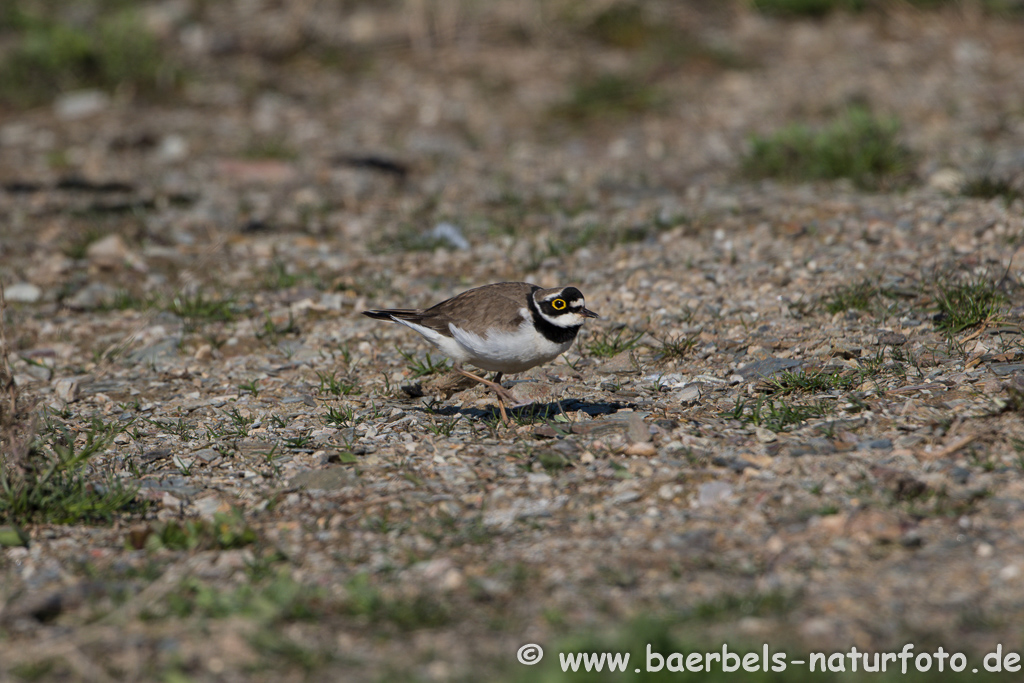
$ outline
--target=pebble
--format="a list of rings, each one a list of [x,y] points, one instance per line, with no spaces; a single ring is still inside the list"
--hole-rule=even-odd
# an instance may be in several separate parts
[[[468,250],[471,246],[469,242],[465,237],[460,229],[451,223],[443,222],[436,225],[428,232],[427,236],[432,239],[446,242],[455,249],[464,250]]]
[[[65,305],[72,309],[87,311],[108,305],[113,302],[117,294],[117,289],[103,282],[91,282],[79,289],[69,298],[64,301]]]
[[[107,109],[110,103],[110,97],[100,90],[78,90],[65,93],[57,97],[54,103],[54,111],[58,118],[68,120],[79,119],[97,114]]]
[[[129,250],[123,239],[118,234],[111,234],[89,245],[86,251],[86,255],[92,265],[102,269],[114,270],[128,265],[138,270],[143,268],[141,258]]]
[[[189,151],[188,143],[184,136],[177,134],[170,134],[164,136],[161,140],[156,152],[156,156],[159,161],[166,163],[171,163],[181,161],[187,158]]]
[[[687,385],[680,390],[672,393],[671,397],[682,405],[686,406],[690,406],[699,402],[701,398],[701,385],[695,383]]]
[[[23,282],[13,284],[4,288],[3,293],[6,300],[13,303],[34,303],[40,300],[42,296],[42,288],[30,283]]]
[[[54,383],[54,393],[56,397],[65,403],[72,403],[78,399],[80,386],[78,380],[74,378],[59,378]]]
[[[627,419],[627,437],[632,444],[636,445],[651,441],[652,436],[648,424],[644,421],[643,416],[637,413],[629,413]]]
[[[933,188],[951,195],[958,194],[966,179],[963,173],[953,168],[944,168],[936,171],[928,177],[928,185]]]
[[[702,483],[698,488],[698,494],[697,501],[700,506],[709,506],[724,502],[730,501],[733,495],[734,490],[732,486],[726,482],[716,481]]]
[[[629,445],[625,448],[624,453],[630,456],[651,457],[656,455],[658,451],[656,446],[652,443],[648,442],[637,442]]]

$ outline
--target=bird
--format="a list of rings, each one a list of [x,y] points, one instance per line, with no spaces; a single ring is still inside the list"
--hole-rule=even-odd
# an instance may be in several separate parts
[[[373,319],[397,322],[414,330],[452,360],[454,371],[483,384],[496,393],[503,422],[508,423],[504,402],[515,400],[500,383],[503,375],[520,373],[552,360],[569,349],[586,319],[601,317],[586,307],[583,293],[574,286],[547,288],[524,282],[500,282],[473,288],[425,309],[380,309],[363,311],[363,315]],[[463,362],[496,374],[491,381],[464,370]]]

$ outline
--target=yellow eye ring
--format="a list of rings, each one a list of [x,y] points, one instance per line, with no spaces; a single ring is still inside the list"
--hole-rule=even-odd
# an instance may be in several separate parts
[[[554,309],[559,311],[565,309],[567,305],[563,299],[555,299],[551,304]]]

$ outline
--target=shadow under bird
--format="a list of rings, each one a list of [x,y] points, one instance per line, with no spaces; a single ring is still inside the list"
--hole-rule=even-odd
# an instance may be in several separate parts
[[[584,296],[577,287],[569,286],[546,289],[524,282],[502,282],[474,288],[426,309],[384,309],[363,311],[364,315],[374,319],[393,321],[413,329],[452,360],[455,371],[485,385],[496,393],[503,421],[508,422],[504,402],[515,400],[500,383],[503,374],[519,373],[552,360],[569,349],[586,319],[600,317],[586,308]],[[491,381],[462,369],[463,362],[496,374]]]

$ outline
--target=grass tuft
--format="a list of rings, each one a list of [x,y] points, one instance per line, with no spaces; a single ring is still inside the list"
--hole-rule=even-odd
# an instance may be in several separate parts
[[[30,448],[23,469],[0,467],[0,521],[17,524],[30,523],[53,523],[60,524],[109,522],[115,514],[133,508],[137,489],[124,486],[120,479],[111,476],[97,482],[94,472],[87,482],[87,471],[93,468],[92,459],[112,446],[115,438],[125,427],[117,422],[104,423],[100,418],[93,418],[81,439],[77,433],[51,418],[46,421],[43,431]]]
[[[865,0],[753,0],[752,4],[754,8],[765,14],[788,17],[801,17],[820,18],[839,10],[854,12],[863,10],[866,4]]]
[[[588,25],[586,33],[606,46],[624,49],[635,49],[645,46],[656,36],[657,28],[645,18],[641,5],[630,3],[614,3],[599,13]]]
[[[773,395],[780,396],[795,393],[806,393],[825,392],[838,390],[845,391],[855,388],[861,381],[855,373],[843,373],[836,371],[817,370],[819,371],[781,372],[766,380],[765,384]]]
[[[178,521],[171,520],[150,531],[144,542],[144,547],[152,552],[161,549],[190,551],[198,549],[220,549],[224,550],[245,547],[257,541],[256,532],[245,522],[242,511],[236,508],[230,513],[215,513],[212,522],[203,519]]]
[[[830,407],[822,402],[806,405],[791,403],[781,399],[758,396],[752,403],[741,397],[737,399],[734,409],[723,414],[723,416],[748,424],[765,428],[774,432],[781,432],[800,425],[810,419],[825,417],[830,411]]]
[[[644,335],[643,331],[632,331],[624,326],[614,331],[600,332],[594,334],[592,339],[585,346],[588,355],[601,358],[609,358],[636,347]]]
[[[235,319],[234,299],[223,299],[209,298],[202,291],[198,291],[193,295],[182,294],[174,297],[166,308],[169,312],[183,319],[186,331],[193,332],[199,329],[204,322],[229,322]]]
[[[412,374],[413,379],[445,372],[451,368],[447,359],[434,360],[431,356],[430,351],[426,352],[424,359],[420,359],[414,356],[412,352],[407,352],[400,349],[397,349],[402,358],[406,360],[408,368]]]
[[[166,58],[155,36],[145,28],[137,13],[130,8],[102,11],[90,21],[76,24],[49,16],[20,10],[28,3],[17,3],[19,10],[10,10],[14,21],[8,24],[12,46],[0,64],[0,101],[19,107],[30,107],[45,103],[60,93],[78,89],[96,88],[108,91],[127,88],[141,94],[155,95],[180,79],[179,71]]]
[[[866,279],[858,283],[836,287],[830,290],[824,297],[824,304],[828,313],[833,314],[853,310],[865,311],[869,310],[880,292],[879,287],[869,280]]]
[[[432,596],[422,593],[411,596],[387,596],[370,583],[369,575],[357,574],[346,585],[347,598],[344,605],[344,611],[350,615],[367,617],[375,622],[387,622],[395,625],[404,631],[441,626],[449,622],[452,616],[447,606]]]
[[[986,175],[969,179],[960,190],[963,196],[989,200],[999,197],[1008,205],[1019,199],[1024,198],[1024,190],[1017,186],[1009,179]]]
[[[654,337],[658,344],[655,348],[658,353],[658,360],[664,361],[673,360],[679,360],[684,358],[689,354],[697,344],[699,340],[699,331],[697,333],[670,335],[660,338]]]
[[[998,320],[1007,299],[994,282],[982,277],[955,284],[947,282],[940,282],[937,287],[936,298],[937,314],[935,318],[935,326],[938,331],[951,335],[956,334],[973,327]]]
[[[900,125],[896,119],[876,117],[863,107],[852,107],[825,128],[816,130],[804,124],[793,124],[769,136],[756,136],[752,139],[750,152],[743,161],[743,174],[753,178],[778,178],[794,181],[830,180],[849,177],[860,189],[876,189],[892,183],[910,170],[912,155],[898,140]]]
[[[554,108],[553,113],[558,117],[577,123],[604,118],[618,118],[645,113],[660,107],[664,101],[664,96],[653,86],[646,83],[640,78],[607,73],[581,81],[576,84],[568,100]]]
[[[343,379],[339,379],[334,372],[329,373],[316,371],[319,382],[319,394],[325,394],[326,393],[338,397],[342,396],[357,395],[361,393],[360,388],[353,382]]]

